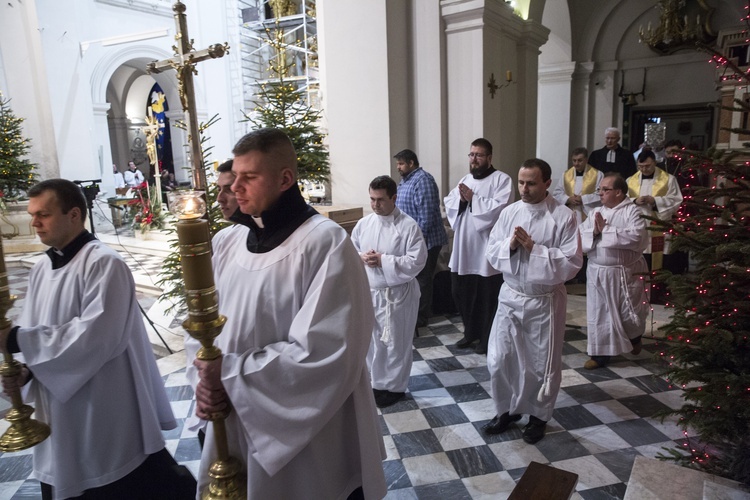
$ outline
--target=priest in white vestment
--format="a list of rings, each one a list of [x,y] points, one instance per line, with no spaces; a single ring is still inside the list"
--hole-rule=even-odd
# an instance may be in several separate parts
[[[381,498],[387,493],[381,460],[386,457],[365,361],[373,327],[373,311],[367,278],[360,259],[346,232],[336,223],[320,215],[304,202],[297,186],[296,152],[289,138],[279,129],[260,129],[245,135],[234,148],[234,191],[240,210],[233,218],[239,224],[214,245],[213,265],[220,310],[228,319],[216,342],[224,357],[211,361],[193,360],[198,346],[192,339],[186,343],[189,381],[196,383],[196,413],[201,419],[232,404],[226,423],[230,455],[240,459],[247,472],[247,499],[323,498],[328,499]],[[208,468],[217,456],[213,426],[208,425],[200,468],[199,493],[208,483]]]
[[[489,344],[488,367],[491,377],[491,392],[498,414],[482,428],[490,435],[505,432],[510,424],[521,419],[523,414],[529,414],[529,421],[523,432],[523,440],[532,445],[543,438],[547,421],[551,418],[561,381],[562,349],[564,337],[567,297],[564,283],[576,275],[582,264],[582,253],[575,214],[547,193],[551,180],[551,169],[548,163],[538,158],[524,161],[518,175],[518,187],[522,199],[506,208],[502,213],[490,236],[486,254],[488,260],[504,277]]]
[[[574,149],[571,155],[572,167],[565,171],[552,194],[556,200],[574,211],[579,224],[584,221],[591,210],[601,204],[597,192],[603,173],[587,163],[588,157],[588,152],[586,148],[580,147]]]
[[[469,165],[470,173],[462,178],[457,187],[452,190],[444,200],[447,218],[454,231],[453,245],[450,260],[452,294],[464,324],[464,337],[455,344],[458,348],[466,348],[477,341],[476,353],[486,354],[492,320],[497,307],[497,297],[502,281],[501,273],[490,265],[484,256],[489,235],[502,210],[513,201],[515,195],[511,178],[506,174],[495,169],[492,165],[492,145],[487,139],[479,138],[472,142],[469,155]]]
[[[628,195],[638,207],[643,215],[657,218],[663,221],[668,221],[672,219],[682,203],[683,198],[678,181],[674,176],[657,167],[654,152],[647,151],[638,156],[638,172],[627,179]],[[665,233],[649,231],[649,239],[644,254],[649,270],[656,271],[663,268],[664,255],[669,254],[669,241]],[[653,286],[651,292],[651,303],[664,303],[664,285],[660,283]],[[647,225],[652,224],[650,220]]]
[[[17,326],[0,331],[0,348],[20,353],[24,363],[23,372],[13,385],[27,384],[26,400],[35,404],[34,418],[51,426],[51,435],[33,448],[33,477],[40,480],[43,499],[62,499],[86,494],[86,498],[179,498],[180,480],[175,478],[177,464],[166,449],[161,431],[176,428],[176,423],[150,345],[135,295],[135,285],[129,268],[120,256],[85,230],[86,201],[79,186],[65,179],[50,179],[33,186],[28,192],[32,224],[43,243],[51,247],[46,254],[30,271],[28,290]],[[188,474],[188,492],[195,488],[195,482]]]
[[[419,309],[420,287],[416,277],[426,264],[427,248],[421,231],[416,221],[396,207],[397,186],[394,180],[387,176],[379,176],[370,183],[369,190],[371,207],[374,213],[365,217],[358,222],[352,232],[351,239],[361,258],[368,277],[375,316],[375,323],[367,358],[376,405],[382,408],[391,406],[404,397],[408,384],[412,363],[412,343]]]
[[[627,197],[628,185],[619,174],[607,174],[600,184],[601,207],[595,209],[579,228],[583,249],[588,255],[587,301],[588,353],[591,358],[583,365],[587,370],[606,366],[611,357],[627,352],[640,353],[641,342],[650,308],[647,295],[647,284],[644,277],[648,269],[642,253],[648,243],[646,220],[642,218],[640,209]]]

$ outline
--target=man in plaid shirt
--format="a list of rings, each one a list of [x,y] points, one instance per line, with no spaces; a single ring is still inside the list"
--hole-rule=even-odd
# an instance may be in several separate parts
[[[433,277],[441,247],[447,243],[447,236],[442,220],[439,191],[433,176],[421,168],[416,154],[412,150],[404,149],[394,156],[397,162],[397,168],[402,178],[398,186],[396,202],[397,207],[416,221],[423,234],[428,251],[428,257],[424,268],[417,276],[421,293],[417,323],[417,327],[426,326],[431,310],[433,283]]]

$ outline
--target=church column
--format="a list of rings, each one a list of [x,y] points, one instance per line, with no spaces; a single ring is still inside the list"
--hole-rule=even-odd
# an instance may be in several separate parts
[[[587,140],[589,127],[588,112],[589,100],[588,98],[592,72],[594,65],[593,61],[592,62],[577,63],[575,70],[572,77],[570,120],[569,126],[570,134],[569,151],[577,147],[587,147],[591,153],[591,147],[599,143],[591,143]]]
[[[575,62],[570,62],[544,66],[539,69],[539,105],[537,113],[538,121],[537,144],[537,156],[545,160],[551,165],[554,178],[559,178],[569,165],[568,159],[571,132],[570,127],[571,93],[571,84],[573,71],[575,67]]]
[[[391,162],[390,92],[387,29],[387,3],[380,0],[325,0],[318,3],[318,18],[322,108],[328,131],[328,142],[331,165],[331,194],[335,204],[367,205],[369,183],[375,176],[389,173]]]
[[[92,107],[93,117],[93,125],[92,129],[95,135],[90,143],[96,147],[95,156],[95,166],[91,171],[96,177],[96,172],[101,180],[102,190],[106,190],[109,195],[114,196],[114,180],[111,169],[112,162],[109,127],[107,115],[110,108],[110,103],[105,102],[103,103],[93,103]]]
[[[4,97],[12,99],[11,106],[15,115],[25,119],[23,126],[23,135],[31,139],[30,161],[38,165],[38,173],[41,179],[59,177],[60,173],[54,126],[39,25],[35,0],[23,0],[3,8],[3,13],[0,18],[0,70],[7,88],[1,89],[4,93]],[[2,69],[11,67],[12,71]]]
[[[446,37],[447,104],[448,114],[448,152],[451,186],[455,186],[460,178],[468,172],[468,153],[471,141],[479,137],[486,137],[494,146],[494,166],[515,177],[518,167],[523,160],[535,154],[538,49],[546,39],[548,30],[533,21],[525,21],[514,14],[512,8],[504,3],[486,0],[442,0],[441,5]],[[503,86],[495,91],[494,98],[488,86],[493,76],[496,85]],[[506,85],[507,73],[511,72],[513,83]]]
[[[446,136],[447,132],[446,90],[445,81],[446,73],[444,65],[445,55],[445,43],[439,3],[432,0],[415,0],[413,7],[413,26],[414,64],[412,85],[415,105],[415,135],[413,147],[419,158],[421,167],[433,175],[439,188],[441,196],[446,196],[453,186],[449,186]]]
[[[621,129],[621,118],[615,115],[615,108],[619,109],[619,102],[616,103],[617,95],[616,82],[616,73],[617,61],[606,63],[597,64],[591,78],[595,85],[589,87],[589,104],[588,115],[591,126],[588,131],[589,149],[594,150],[604,148],[604,129],[614,126]]]

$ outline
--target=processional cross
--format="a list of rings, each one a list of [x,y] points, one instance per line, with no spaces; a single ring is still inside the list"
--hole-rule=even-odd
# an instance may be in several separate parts
[[[195,51],[193,47],[194,40],[189,39],[185,12],[187,7],[179,0],[173,6],[176,29],[175,39],[177,44],[172,47],[175,53],[175,57],[159,61],[154,61],[148,65],[148,72],[157,74],[167,69],[176,69],[180,100],[185,115],[192,166],[192,180],[193,188],[199,190],[207,190],[207,183],[203,163],[200,141],[200,136],[195,99],[193,75],[197,75],[196,64],[207,59],[221,58],[229,51],[229,43],[211,45],[206,49]]]
[[[157,196],[161,196],[161,174],[159,166],[156,140],[158,135],[162,133],[161,129],[165,126],[163,122],[159,122],[157,118],[153,115],[153,111],[151,107],[148,108],[145,126],[141,127],[141,131],[146,135],[147,153],[150,163],[154,166],[156,190]],[[161,207],[160,203],[156,206]]]

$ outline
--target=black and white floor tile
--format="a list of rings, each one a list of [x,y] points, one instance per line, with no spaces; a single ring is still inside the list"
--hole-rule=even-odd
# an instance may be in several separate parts
[[[681,393],[656,375],[663,367],[653,355],[660,347],[656,339],[645,339],[643,353],[614,358],[608,368],[590,371],[584,369],[586,340],[585,322],[585,300],[569,300],[568,321],[563,357],[563,381],[553,418],[548,424],[546,437],[535,445],[528,445],[520,437],[528,416],[513,425],[506,433],[495,436],[485,435],[480,428],[496,414],[489,393],[489,377],[485,356],[452,345],[462,337],[462,325],[458,317],[435,316],[414,341],[414,360],[407,398],[380,412],[380,426],[388,454],[383,464],[389,488],[388,499],[498,499],[507,497],[531,461],[541,462],[578,474],[579,478],[573,498],[594,499],[623,498],[634,460],[638,456],[655,457],[664,447],[673,448],[685,442],[685,436],[672,420],[661,422],[653,417],[656,411],[682,406]],[[168,449],[178,461],[196,472],[200,454],[197,437],[182,425],[193,410],[191,389],[186,382],[183,368],[163,376],[180,427],[165,434]],[[0,455],[0,500],[39,498],[38,483],[28,477],[31,471],[31,451]],[[23,270],[11,269],[11,287],[23,294]],[[142,264],[130,263],[136,273]]]

